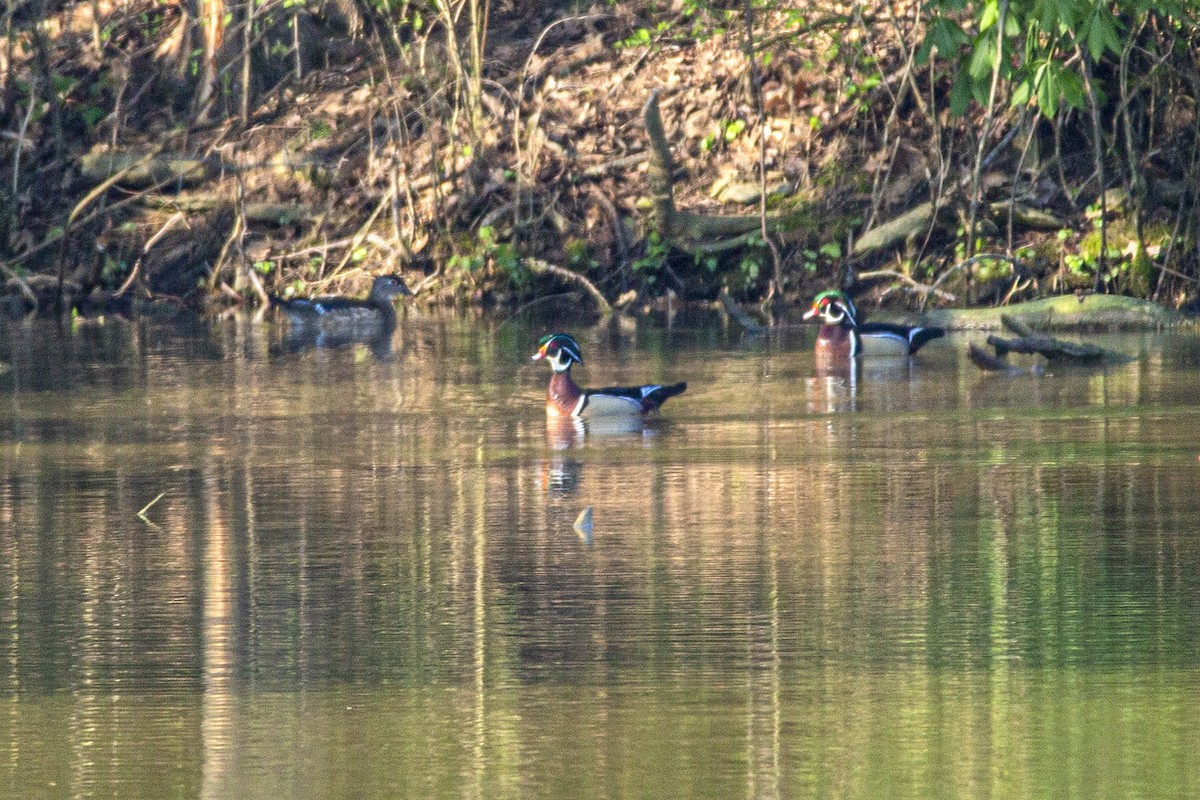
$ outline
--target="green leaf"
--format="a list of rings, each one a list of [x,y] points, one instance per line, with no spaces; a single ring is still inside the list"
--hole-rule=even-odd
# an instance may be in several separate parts
[[[980,80],[985,78],[990,79],[995,63],[995,41],[990,36],[977,40],[969,62],[968,71],[973,78]]]
[[[1059,93],[1057,77],[1057,70],[1052,68],[1051,64],[1047,63],[1038,70],[1037,93],[1037,104],[1043,115],[1049,118],[1054,118],[1057,114],[1059,99]]]
[[[1026,105],[1030,100],[1032,92],[1032,85],[1030,80],[1026,78],[1015,84],[1010,101],[1011,107],[1015,108]]]
[[[928,63],[934,44],[932,30],[928,30],[915,56],[915,62],[917,66],[922,66]]]
[[[942,56],[949,58],[953,57],[961,46],[970,42],[969,38],[957,23],[946,18],[938,18],[933,25],[931,32],[935,45]]]
[[[1076,109],[1085,109],[1087,97],[1082,79],[1079,74],[1073,71],[1062,71],[1058,77],[1059,93],[1062,101]]]
[[[960,117],[964,115],[972,97],[972,81],[969,75],[963,71],[959,71],[956,76],[950,92],[950,111],[953,116]]]
[[[994,0],[989,0],[984,6],[979,16],[978,29],[981,34],[991,28],[996,23],[999,18],[999,4]]]
[[[841,249],[839,243],[835,242],[829,242],[820,246],[819,253],[827,258],[836,259],[841,257]]]
[[[1087,29],[1086,40],[1089,51],[1094,61],[1098,61],[1103,55],[1106,50],[1117,56],[1121,51],[1122,46],[1117,33],[1117,26],[1116,21],[1106,7],[1100,6],[1092,16],[1090,25]]]

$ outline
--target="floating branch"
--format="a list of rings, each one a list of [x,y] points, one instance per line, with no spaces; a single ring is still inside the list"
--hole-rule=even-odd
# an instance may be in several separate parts
[[[137,516],[147,523],[153,524],[146,515],[146,512],[165,496],[165,492],[160,492],[157,496],[138,511]]]
[[[1056,365],[1099,366],[1122,363],[1132,360],[1127,355],[1087,343],[1069,342],[1037,333],[1024,323],[1006,314],[1001,314],[1001,321],[1004,327],[1017,334],[1018,338],[1010,339],[991,334],[986,339],[995,352],[994,357],[972,343],[968,349],[968,358],[979,367],[987,371],[1021,371],[1004,361],[1009,352],[1041,355],[1049,362]]]
[[[1021,373],[1025,371],[1010,364],[1002,358],[987,352],[987,351],[973,342],[968,344],[968,357],[976,366],[985,371],[994,372],[1002,372],[1012,374]]]

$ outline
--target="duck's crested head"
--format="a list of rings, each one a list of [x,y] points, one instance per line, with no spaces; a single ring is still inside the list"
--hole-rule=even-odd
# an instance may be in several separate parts
[[[542,337],[538,342],[539,348],[536,353],[532,356],[532,360],[548,360],[556,372],[562,372],[570,368],[572,363],[583,363],[579,344],[567,333],[554,333]]]
[[[412,296],[412,292],[399,275],[389,274],[376,277],[373,281],[370,296],[377,299],[390,299],[397,296]]]
[[[852,326],[857,325],[857,312],[853,303],[847,295],[841,291],[835,289],[821,292],[813,298],[811,308],[804,314],[803,319],[808,320],[820,317],[825,324],[836,325],[845,322]]]

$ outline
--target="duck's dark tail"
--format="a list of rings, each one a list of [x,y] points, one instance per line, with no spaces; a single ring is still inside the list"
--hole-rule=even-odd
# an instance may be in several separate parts
[[[909,338],[909,354],[915,353],[924,345],[930,341],[945,336],[946,330],[937,327],[915,328]]]
[[[686,382],[681,382],[673,385],[658,387],[645,396],[644,401],[648,410],[653,410],[658,408],[667,400],[684,392],[688,386]]]

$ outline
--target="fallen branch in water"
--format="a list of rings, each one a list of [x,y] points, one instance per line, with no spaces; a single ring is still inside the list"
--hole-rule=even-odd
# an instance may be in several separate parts
[[[1010,364],[1002,358],[988,352],[973,342],[968,344],[968,357],[976,366],[985,371],[994,372],[1003,372],[1011,374],[1023,373],[1024,371]]]
[[[1131,359],[1126,355],[1087,343],[1068,342],[1038,333],[1019,320],[1005,314],[1001,316],[1001,322],[1007,329],[1017,334],[1018,338],[1008,339],[993,335],[987,336],[987,342],[995,350],[995,355],[991,355],[973,343],[968,346],[968,358],[981,369],[988,371],[1023,372],[1003,359],[1011,352],[1042,355],[1049,363],[1060,365],[1093,366],[1122,363]]]
[[[584,276],[560,266],[535,258],[530,257],[523,260],[529,271],[535,274],[550,274],[581,286],[593,298],[602,314],[606,316],[612,313],[612,306],[596,286]]]
[[[165,496],[165,492],[160,492],[156,497],[144,506],[137,512],[137,516],[148,522],[151,522],[146,516],[146,512]]]
[[[1001,315],[1001,322],[1007,328],[1019,336],[1015,339],[1006,339],[990,334],[987,341],[995,350],[998,357],[1002,357],[1009,352],[1013,352],[1043,355],[1048,361],[1081,364],[1093,364],[1126,360],[1125,355],[1086,343],[1075,343],[1039,334],[1020,321],[1008,315]]]
[[[730,294],[727,288],[723,288],[720,294],[720,298],[727,313],[737,321],[746,331],[752,335],[756,335],[766,332],[768,328],[758,323],[739,307]]]

